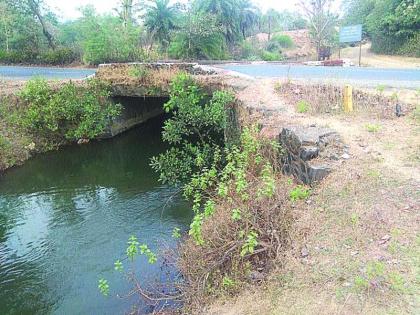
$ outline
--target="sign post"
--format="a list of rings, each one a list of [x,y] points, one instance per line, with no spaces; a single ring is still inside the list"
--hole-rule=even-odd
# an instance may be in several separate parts
[[[359,66],[361,66],[361,55],[362,41],[361,43],[362,37],[362,25],[351,25],[353,26],[348,26],[340,28],[339,39],[340,44],[343,43],[360,42],[359,55]]]

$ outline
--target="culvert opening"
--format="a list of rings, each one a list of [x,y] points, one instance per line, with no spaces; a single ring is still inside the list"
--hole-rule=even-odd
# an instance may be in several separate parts
[[[159,117],[164,115],[163,105],[169,100],[169,97],[142,97],[120,96],[116,96],[112,98],[114,103],[121,104],[122,106],[121,114],[111,122],[104,135],[104,138],[108,138],[113,137],[128,130],[144,123],[151,119]]]

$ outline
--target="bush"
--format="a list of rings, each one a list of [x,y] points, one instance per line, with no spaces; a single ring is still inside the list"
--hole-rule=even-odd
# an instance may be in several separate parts
[[[420,58],[420,32],[418,32],[415,36],[408,40],[399,48],[398,53],[398,54]]]
[[[283,60],[283,58],[281,54],[277,52],[262,51],[261,58],[265,61],[279,61]]]
[[[37,61],[42,64],[55,65],[62,65],[69,64],[79,59],[76,53],[72,49],[66,48],[58,48],[54,50],[48,50],[39,54],[37,58]]]
[[[305,113],[309,111],[310,107],[309,103],[308,102],[304,100],[300,100],[297,104],[297,112],[300,113]]]
[[[170,101],[164,105],[165,111],[173,116],[165,122],[163,132],[163,140],[172,146],[165,153],[153,158],[151,164],[154,170],[160,174],[160,181],[172,183],[186,182],[200,170],[208,167],[217,160],[217,156],[223,150],[224,140],[224,133],[227,122],[226,108],[235,100],[230,92],[216,91],[211,95],[207,95],[194,81],[191,76],[183,73],[175,78],[171,85]]]
[[[276,36],[275,34],[269,42],[276,43],[282,48],[292,48],[294,45],[292,38],[289,36],[288,35],[276,34]]]
[[[63,65],[71,63],[79,59],[77,53],[71,49],[67,48],[58,48],[54,50],[49,50],[38,53],[30,51],[17,51],[13,50],[9,51],[0,51],[0,62],[8,64],[36,64],[59,65]]]
[[[255,276],[263,278],[270,268],[276,265],[276,259],[280,257],[282,251],[288,243],[287,230],[290,220],[290,201],[288,197],[289,185],[286,180],[280,179],[276,169],[279,150],[277,146],[260,137],[256,128],[245,128],[242,134],[240,144],[226,149],[226,164],[223,168],[211,167],[202,171],[187,187],[185,191],[188,196],[193,196],[195,216],[191,225],[189,233],[191,237],[181,244],[179,266],[186,282],[185,304],[193,308],[198,306],[205,296],[216,296],[235,292]]]
[[[98,80],[88,80],[86,85],[76,86],[73,82],[67,83],[57,89],[52,88],[44,79],[36,79],[28,82],[19,94],[22,100],[27,104],[27,108],[20,113],[22,126],[26,128],[31,133],[37,135],[65,137],[66,139],[75,140],[82,138],[92,139],[101,134],[111,119],[119,114],[120,110],[120,105],[112,104],[109,100],[109,92],[108,87]]]

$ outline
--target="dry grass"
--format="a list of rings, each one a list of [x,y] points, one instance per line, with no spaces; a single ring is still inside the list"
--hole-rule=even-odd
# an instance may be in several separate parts
[[[341,113],[343,101],[343,87],[330,84],[311,84],[295,83],[287,81],[276,83],[276,90],[288,104],[294,104],[298,110],[300,101],[308,104],[308,112],[313,114],[332,113]],[[379,90],[369,90],[353,89],[353,105],[356,112],[376,114],[380,118],[391,118],[395,116],[395,107],[398,97],[398,91],[390,93],[384,93],[381,86]],[[401,103],[406,111],[411,111],[414,106],[402,103],[405,99],[400,97],[399,103]]]
[[[309,202],[293,209],[294,222],[290,230],[292,242],[285,255],[279,268],[271,273],[270,280],[261,287],[250,287],[236,298],[224,298],[210,307],[205,314],[388,314],[417,314],[420,307],[419,293],[420,255],[420,161],[418,157],[420,146],[420,127],[418,116],[408,111],[400,118],[390,115],[381,115],[382,109],[373,107],[359,110],[349,116],[339,111],[334,116],[318,113],[311,115],[297,113],[291,117],[265,117],[272,126],[278,126],[293,118],[294,124],[327,126],[338,131],[348,146],[351,158],[334,171],[321,185],[315,188]],[[381,126],[377,132],[369,132],[366,127],[367,123]],[[284,105],[294,109],[294,102],[287,103],[287,98]]]
[[[141,89],[144,95],[155,95],[164,92],[168,93],[173,78],[181,72],[177,67],[169,67],[154,68],[150,65],[146,65],[140,64],[136,65],[122,64],[114,64],[109,66],[99,68],[96,74],[96,77],[111,84],[113,89],[124,88],[125,94],[129,95],[130,89],[132,90]]]
[[[247,191],[240,193],[235,189],[237,181],[232,182],[227,197],[211,196],[217,206],[213,215],[205,219],[202,229],[202,236],[205,241],[205,245],[197,245],[193,239],[189,238],[182,243],[180,249],[180,260],[178,264],[186,285],[186,307],[184,311],[190,313],[199,313],[203,311],[203,306],[216,297],[228,296],[239,291],[248,283],[261,283],[271,271],[280,263],[283,253],[290,243],[289,230],[292,219],[290,215],[292,205],[289,199],[289,192],[293,187],[290,179],[285,176],[278,176],[277,183],[274,191],[268,195],[261,195],[268,182],[261,176],[262,169],[265,163],[255,163],[256,156],[250,156],[246,175]],[[249,234],[257,233],[258,243],[253,251],[243,253],[243,249]],[[274,162],[278,162],[278,155],[267,145],[263,156],[271,156],[268,160]],[[236,219],[233,215],[235,211],[240,211],[240,217]],[[246,198],[242,197],[244,193],[250,197]]]

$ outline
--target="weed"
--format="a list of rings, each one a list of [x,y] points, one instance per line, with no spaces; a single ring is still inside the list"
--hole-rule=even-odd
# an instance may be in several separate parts
[[[172,232],[172,237],[176,239],[177,239],[181,238],[181,234],[180,229],[181,228],[175,227]]]
[[[298,114],[299,113],[305,113],[309,111],[310,107],[310,106],[308,102],[304,100],[300,100],[297,104],[296,106]]]
[[[240,255],[243,257],[247,255],[248,254],[253,254],[256,246],[258,245],[258,239],[257,241],[258,235],[255,231],[251,231],[247,236],[245,242],[242,247]]]
[[[350,218],[352,226],[355,227],[359,224],[359,219],[360,221],[359,215],[355,213],[354,212],[351,216],[351,218]]]
[[[399,293],[403,293],[407,292],[407,289],[404,278],[397,272],[394,271],[389,273],[388,278],[389,283],[391,290],[395,291]]]
[[[376,87],[376,91],[380,93],[381,94],[383,93],[386,87],[385,85],[379,85]]]
[[[141,65],[137,65],[129,68],[128,73],[130,77],[142,79],[145,78],[150,75],[150,70],[146,68],[147,67]]]
[[[367,176],[374,178],[376,178],[376,179],[381,177],[381,174],[379,170],[372,169],[367,171]]]
[[[354,280],[354,286],[356,291],[362,291],[366,290],[369,286],[369,282],[364,277],[360,276],[356,276]]]
[[[303,200],[309,197],[310,193],[310,189],[304,186],[300,185],[298,185],[298,186],[291,190],[289,194],[289,196],[290,200],[294,202],[299,200]]]
[[[223,277],[222,283],[223,287],[230,288],[234,287],[235,285],[235,284],[234,280],[227,276]]]
[[[231,217],[233,221],[237,221],[241,220],[242,216],[241,210],[239,209],[235,209],[232,211],[232,215]]]
[[[371,133],[375,133],[379,131],[382,127],[380,125],[374,124],[367,124],[365,127],[367,131]]]
[[[100,291],[104,296],[108,296],[109,294],[110,287],[109,286],[108,281],[102,278],[100,280],[99,278],[98,288]]]

